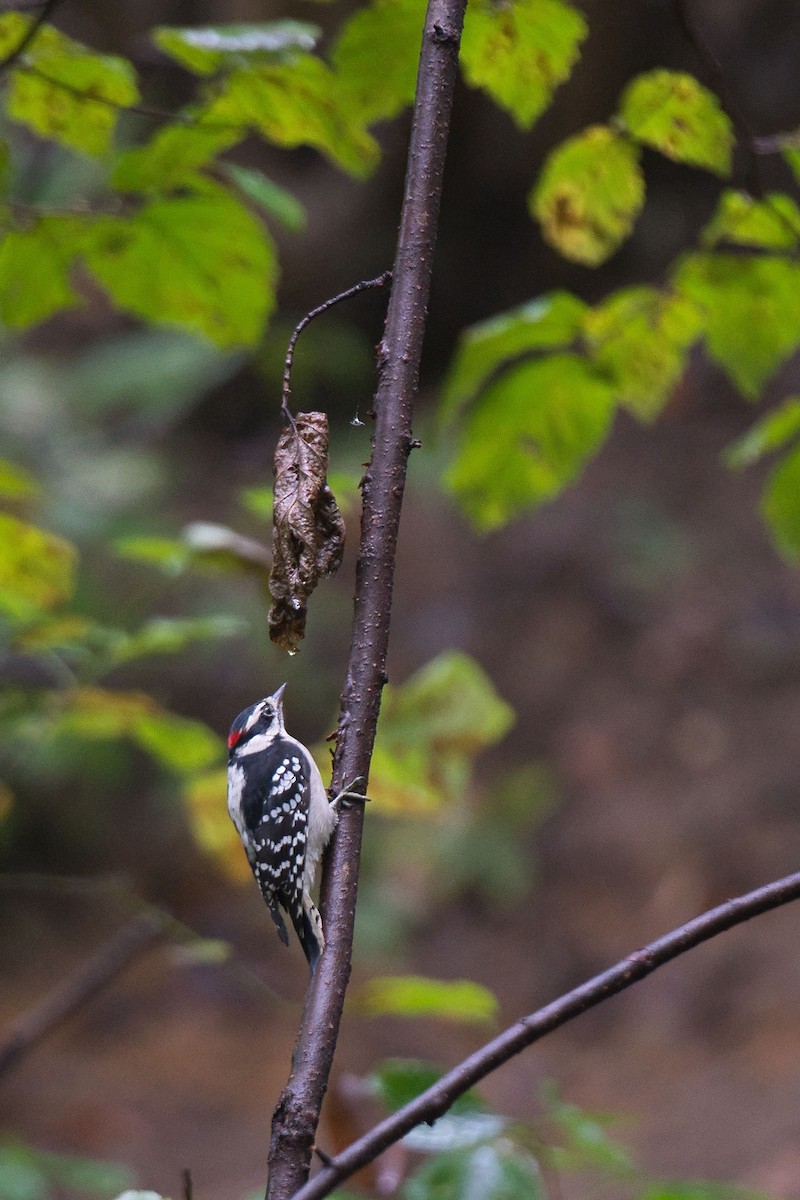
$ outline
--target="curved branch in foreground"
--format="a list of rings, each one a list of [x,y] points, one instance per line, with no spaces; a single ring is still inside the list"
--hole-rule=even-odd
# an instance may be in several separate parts
[[[379,1123],[328,1163],[313,1179],[297,1192],[294,1200],[321,1200],[345,1179],[370,1162],[420,1123],[431,1124],[451,1107],[459,1096],[524,1049],[606,999],[619,993],[685,952],[725,931],[754,917],[800,899],[800,876],[798,872],[757,889],[708,911],[633,953],[612,967],[530,1015],[524,1017],[462,1062],[414,1100]]]
[[[412,424],[430,286],[452,100],[456,82],[459,46],[466,0],[429,0],[425,21],[398,241],[385,329],[379,352],[372,458],[362,483],[362,514],[351,647],[342,699],[332,785],[339,791],[358,782],[366,788],[385,674],[397,541],[409,452],[413,449]],[[322,905],[327,945],[310,984],[289,1080],[274,1112],[269,1158],[268,1200],[289,1200],[307,1180],[316,1129],[336,1045],[350,968],[364,810],[356,806],[343,812],[327,855],[322,884]]]

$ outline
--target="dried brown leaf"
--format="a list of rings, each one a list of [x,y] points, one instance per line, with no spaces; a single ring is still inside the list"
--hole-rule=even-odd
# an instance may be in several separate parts
[[[304,635],[308,599],[321,579],[334,574],[341,564],[344,546],[345,526],[333,494],[326,481],[328,461],[328,419],[325,413],[299,413],[281,435],[276,449],[273,521],[273,559],[269,585],[273,601],[269,616],[270,638],[292,654]]]

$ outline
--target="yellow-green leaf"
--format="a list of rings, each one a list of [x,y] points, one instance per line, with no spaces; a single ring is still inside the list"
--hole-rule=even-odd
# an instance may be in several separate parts
[[[3,499],[15,501],[32,499],[38,495],[40,490],[37,482],[30,473],[17,465],[5,460],[0,460],[0,495]]]
[[[468,418],[457,452],[444,480],[477,527],[485,532],[503,525],[515,516],[554,497],[572,480],[601,445],[609,429],[614,409],[614,391],[610,383],[599,378],[588,363],[576,355],[562,353],[522,364],[506,372],[482,394]]]
[[[55,617],[49,616],[30,625],[18,633],[14,640],[14,647],[24,653],[36,653],[45,651],[71,649],[82,645],[87,637],[100,628],[89,618],[74,614]]]
[[[377,807],[388,813],[427,816],[435,815],[444,803],[459,800],[467,787],[476,755],[503,737],[514,721],[513,711],[501,698],[483,669],[470,657],[457,651],[439,655],[399,687],[387,686],[384,693],[381,721],[372,764],[369,789]]]
[[[0,320],[10,329],[23,329],[77,303],[78,299],[69,281],[70,268],[81,246],[82,226],[77,220],[53,217],[39,219],[27,229],[11,229],[0,242]]]
[[[259,222],[223,188],[209,184],[202,194],[190,194],[152,201],[131,218],[101,217],[92,226],[85,253],[89,268],[118,306],[146,319],[177,325],[202,334],[221,347],[255,343],[275,302],[276,261],[272,242]]]
[[[579,55],[579,48],[588,31],[587,21],[576,9],[561,0],[509,0],[505,3],[494,3],[490,0],[470,0],[466,16],[461,49],[461,65],[467,84],[484,89],[499,105],[511,113],[520,128],[529,129],[549,102],[556,87],[568,78]]]
[[[796,447],[776,466],[768,477],[761,503],[761,509],[779,551],[792,563],[800,562],[800,447]]]
[[[749,467],[766,454],[784,447],[786,443],[800,437],[800,397],[789,397],[778,407],[758,421],[740,438],[727,449],[725,456],[727,464],[736,470]]]
[[[337,74],[337,86],[346,108],[366,123],[392,117],[412,102],[414,97],[425,13],[425,0],[375,0],[372,4],[358,10],[345,24],[333,48],[332,62]],[[376,45],[384,49],[376,55]]]
[[[477,394],[494,372],[505,363],[529,352],[567,346],[581,333],[581,322],[587,306],[571,293],[561,291],[540,297],[510,311],[502,313],[468,329],[462,336],[444,382],[440,413],[442,422],[448,422],[455,418],[471,397]]]
[[[589,266],[596,266],[606,261],[630,234],[645,199],[645,185],[639,162],[639,152],[636,146],[607,127],[597,125],[566,141],[549,156],[539,180],[529,198],[530,212],[541,224],[544,238],[566,257]]]
[[[196,74],[207,75],[245,63],[279,60],[297,50],[312,51],[321,32],[317,25],[291,20],[264,23],[241,23],[202,27],[158,27],[152,33],[153,41],[168,55]]]
[[[112,175],[112,186],[124,191],[164,193],[193,180],[199,169],[211,163],[218,154],[241,141],[243,130],[210,127],[201,125],[168,124],[154,134],[149,142],[125,151],[117,156]]]
[[[126,737],[134,741],[166,767],[186,775],[205,770],[224,759],[225,749],[223,740],[203,724],[168,712],[145,693],[116,691],[87,686],[59,694],[54,699],[50,730],[53,735],[65,735],[93,740],[102,740]]]
[[[59,537],[6,514],[0,513],[0,610],[18,618],[34,615],[37,610],[52,608],[70,598],[73,592],[77,552],[73,545]]]
[[[223,122],[253,129],[270,141],[282,147],[311,146],[327,155],[334,163],[357,177],[364,177],[375,167],[379,157],[378,144],[367,131],[359,114],[353,112],[339,79],[327,65],[313,55],[301,54],[289,64],[236,69],[219,87],[218,93],[203,111],[203,120],[211,124]]]
[[[288,191],[258,170],[244,167],[233,163],[222,163],[222,171],[241,195],[255,204],[270,216],[276,218],[288,229],[297,233],[306,227],[306,213],[302,204]]]
[[[498,1012],[497,1000],[490,990],[477,983],[466,980],[441,980],[412,975],[408,976],[384,976],[371,978],[359,991],[354,1002],[360,1010],[371,1016],[387,1015],[414,1018],[435,1017],[469,1023],[485,1024],[496,1019]]]
[[[732,125],[715,94],[699,83],[693,76],[680,72],[658,69],[636,77],[627,87],[620,100],[620,117],[634,138],[676,161],[706,168],[723,177],[730,175],[734,137]]]
[[[15,69],[10,74],[7,108],[10,117],[24,123],[36,133],[91,155],[103,155],[111,147],[120,109],[137,103],[139,95],[135,74],[129,60],[116,56],[96,54],[49,25],[44,25]]]
[[[183,774],[191,774],[207,769],[224,758],[225,747],[222,739],[202,723],[184,718],[158,709],[141,713],[135,720],[131,732],[135,741],[164,765]]]
[[[653,420],[668,400],[684,369],[688,352],[702,331],[702,317],[697,307],[688,297],[648,287],[634,287],[614,293],[608,300],[587,312],[583,323],[589,356],[601,375],[612,383],[618,401],[642,420]]]
[[[726,191],[721,196],[716,212],[701,234],[701,242],[710,249],[723,242],[766,249],[795,249],[800,239],[800,209],[792,198],[782,193],[771,193],[759,202],[744,192]]]
[[[781,257],[709,253],[689,255],[678,264],[674,279],[675,290],[691,299],[703,315],[706,343],[710,352],[746,396],[757,398],[768,378],[800,342],[800,264]]]

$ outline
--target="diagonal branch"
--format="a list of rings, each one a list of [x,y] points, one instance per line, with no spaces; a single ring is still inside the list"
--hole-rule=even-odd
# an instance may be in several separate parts
[[[414,1127],[423,1123],[431,1124],[451,1107],[459,1096],[524,1049],[606,999],[619,993],[694,947],[741,923],[800,898],[800,876],[799,872],[773,882],[708,911],[633,953],[612,967],[530,1015],[524,1017],[462,1062],[414,1100],[378,1124],[334,1158],[330,1159],[316,1177],[298,1192],[293,1200],[321,1200],[343,1181],[399,1140]]]
[[[52,1030],[91,999],[164,933],[165,920],[156,910],[145,910],[122,928],[72,974],[12,1024],[0,1044],[0,1075],[4,1074],[32,1049]]]
[[[413,447],[412,424],[434,252],[451,107],[457,72],[458,50],[466,0],[429,0],[423,36],[400,228],[384,336],[380,348],[372,458],[362,483],[363,503],[352,640],[342,701],[332,784],[338,791],[358,781],[367,783],[385,673],[398,530],[409,454]],[[327,946],[310,984],[290,1077],[273,1117],[269,1164],[268,1200],[289,1200],[308,1178],[313,1144],[336,1044],[350,969],[363,818],[363,810],[353,806],[342,815],[328,855],[322,889]]]

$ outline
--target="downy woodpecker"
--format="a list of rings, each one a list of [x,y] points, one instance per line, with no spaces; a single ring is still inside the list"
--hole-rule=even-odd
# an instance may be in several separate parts
[[[274,693],[245,709],[233,722],[228,739],[228,810],[241,838],[252,869],[281,940],[288,946],[288,932],[280,909],[287,911],[313,972],[325,945],[321,917],[310,895],[320,858],[337,824],[339,800],[355,794],[346,792],[330,802],[318,768],[308,749],[284,730],[283,695],[286,684],[282,684]]]

